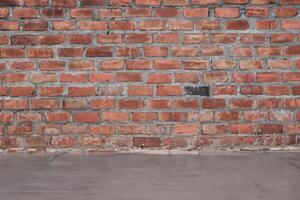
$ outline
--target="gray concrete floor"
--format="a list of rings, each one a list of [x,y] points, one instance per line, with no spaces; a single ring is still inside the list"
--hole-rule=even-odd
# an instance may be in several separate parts
[[[22,155],[4,154],[0,155],[0,200],[87,200],[171,200],[277,200],[300,200],[300,153],[277,153],[235,153],[223,155],[155,155],[123,154],[101,155],[94,154],[88,155],[79,155],[65,154],[57,156],[52,154],[42,155]]]

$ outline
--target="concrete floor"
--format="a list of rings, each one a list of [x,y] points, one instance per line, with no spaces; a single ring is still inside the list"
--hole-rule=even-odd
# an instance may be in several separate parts
[[[88,155],[79,155],[65,154],[57,156],[52,154],[44,155],[20,155],[4,154],[0,155],[0,200],[55,200],[59,199],[66,200],[144,200],[231,200],[300,200],[300,153],[276,153],[235,153],[223,155],[155,155],[123,154],[101,155],[94,154]]]

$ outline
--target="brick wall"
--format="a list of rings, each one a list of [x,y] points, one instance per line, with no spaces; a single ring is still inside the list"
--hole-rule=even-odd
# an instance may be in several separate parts
[[[5,149],[56,148],[80,148],[97,147],[107,149],[125,147],[197,148],[203,146],[246,145],[293,145],[300,142],[300,0],[42,0],[0,0],[0,7],[0,147]]]

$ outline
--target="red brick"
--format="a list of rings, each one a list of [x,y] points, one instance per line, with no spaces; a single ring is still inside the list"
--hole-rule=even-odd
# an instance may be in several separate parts
[[[129,85],[128,88],[128,95],[131,96],[152,96],[153,94],[153,90],[152,86],[135,85]]]
[[[235,86],[225,86],[219,85],[221,86],[215,86],[213,89],[213,95],[236,95],[237,93],[237,87]]]
[[[259,30],[271,30],[276,29],[278,25],[276,21],[272,20],[256,20],[256,28]]]
[[[249,17],[266,17],[268,16],[268,12],[269,12],[268,8],[264,7],[250,7],[246,8],[246,16]]]
[[[28,79],[26,74],[3,74],[0,76],[3,83],[11,83],[24,82],[28,80]]]
[[[0,57],[3,58],[18,58],[23,57],[25,56],[25,52],[24,48],[1,48],[0,51]]]
[[[292,91],[292,95],[300,95],[300,86],[298,85],[294,86],[291,87]]]
[[[83,109],[87,107],[87,103],[85,99],[65,99],[62,101],[62,105],[63,109]]]
[[[11,21],[0,21],[0,30],[3,31],[18,31],[20,29],[19,24],[19,22],[17,21],[13,21],[9,20]]]
[[[279,8],[275,8],[274,11],[276,17],[293,17],[297,15],[297,8],[287,7],[277,7]]]
[[[240,63],[240,69],[244,70],[248,70],[263,69],[263,61],[257,60],[241,60]]]
[[[136,30],[136,23],[132,21],[125,21],[119,20],[117,21],[112,21],[110,27],[111,30],[121,30],[125,31],[132,30]]]
[[[198,133],[198,125],[194,124],[176,124],[175,126],[174,124],[173,130],[173,134],[180,135],[197,135]]]
[[[136,109],[141,108],[145,105],[144,104],[142,100],[128,99],[123,99],[119,100],[119,108],[122,109]]]
[[[59,101],[55,99],[32,99],[31,104],[32,104],[32,108],[35,109],[58,109],[59,105]]]
[[[24,110],[29,108],[29,104],[28,100],[22,99],[17,99],[15,100],[4,100],[3,103],[3,107],[4,109],[13,110]]]
[[[122,126],[118,126],[118,133],[121,134],[134,135],[139,134],[143,134],[145,132],[145,128],[144,125],[120,125]]]
[[[159,113],[159,116],[160,120],[165,121],[181,122],[186,120],[187,116],[186,113],[176,112],[161,112],[163,113]]]
[[[201,21],[196,21],[195,24],[195,28],[198,30],[220,30],[220,27],[221,25],[219,20],[199,20]]]
[[[36,9],[34,8],[13,8],[12,13],[13,18],[36,18]]]
[[[193,70],[203,70],[208,69],[208,61],[204,60],[185,60],[182,62],[183,64],[184,69]]]
[[[149,8],[126,8],[126,16],[131,17],[151,17],[151,9]]]
[[[179,34],[175,33],[157,33],[156,35],[155,42],[160,43],[178,43],[179,41]]]
[[[71,44],[88,44],[92,43],[92,35],[90,34],[68,34],[70,35],[66,35],[66,41]]]
[[[254,133],[254,126],[251,124],[233,124],[229,125],[229,131],[233,134],[250,134]]]
[[[21,124],[17,125],[12,125],[7,127],[7,133],[10,135],[28,135],[32,134],[32,127],[33,126],[24,124]]]
[[[64,88],[62,87],[48,87],[44,86],[46,87],[40,87],[40,95],[43,96],[61,96],[64,90]]]
[[[3,123],[9,123],[13,122],[13,113],[11,112],[0,112],[0,122]]]
[[[282,133],[283,131],[283,125],[279,124],[261,124],[259,127],[259,132],[262,134],[267,134],[278,133]]]
[[[84,30],[95,31],[107,30],[108,26],[106,21],[80,21],[80,30]]]
[[[295,20],[289,19],[291,20],[286,19],[288,20],[282,20],[281,23],[282,29],[287,30],[300,30],[300,20]]]
[[[53,20],[52,25],[53,30],[60,31],[71,31],[76,29],[76,22],[74,21],[54,21]]]
[[[254,104],[254,100],[250,99],[232,99],[230,102],[230,108],[233,109],[251,108],[252,108]]]
[[[281,101],[280,99],[272,98],[269,98],[265,99],[259,99],[258,102],[258,107],[261,108],[280,108],[281,106]]]
[[[58,56],[63,57],[81,57],[83,54],[83,48],[59,48],[57,49],[58,53]]]
[[[177,8],[170,8],[164,7],[166,8],[156,8],[155,11],[155,15],[156,17],[167,18],[178,17],[180,12],[179,11]]]
[[[152,30],[152,31],[156,30],[156,31],[160,30],[164,30],[164,21],[162,20],[148,20],[146,21],[140,21],[139,24],[139,29],[142,30]]]
[[[9,37],[5,35],[0,35],[0,44],[2,45],[10,43],[9,42]]]
[[[179,62],[178,60],[155,60],[154,63],[154,68],[157,69],[176,69],[180,67]]]
[[[300,46],[287,46],[289,47],[285,47],[284,50],[284,55],[287,56],[299,56],[300,54]]]
[[[144,56],[151,57],[164,57],[168,55],[168,48],[166,47],[149,46],[145,46],[144,49]]]
[[[92,18],[93,14],[93,10],[89,8],[77,8],[73,9],[70,9],[70,17],[73,18]]]
[[[81,0],[80,2],[82,7],[83,6],[101,6],[105,5],[105,2],[107,1],[103,0]]]
[[[0,9],[0,18],[4,18],[8,17],[9,13],[9,9],[7,8],[3,8],[5,7],[1,8]]]
[[[270,41],[273,43],[288,43],[293,41],[295,37],[293,34],[285,33],[281,33],[279,34],[271,34]]]
[[[121,122],[125,122],[129,121],[129,114],[126,112],[116,112],[106,111],[102,113],[102,119],[105,121],[112,121]]]
[[[133,145],[136,147],[147,148],[160,147],[161,143],[161,142],[160,138],[156,137],[134,137],[133,140]],[[146,0],[149,1],[150,1],[150,0]],[[151,0],[152,1],[154,0]]]
[[[75,122],[88,123],[94,123],[99,121],[100,119],[99,113],[97,112],[77,112],[79,113],[74,113],[73,115],[73,119]]]
[[[50,146],[64,148],[72,148],[76,147],[76,138],[67,136],[52,136],[50,140],[51,141]]]
[[[65,64],[65,63],[66,62],[62,61],[46,60],[45,61],[41,61],[40,65],[40,69],[42,70],[51,71],[60,71],[64,70]]]
[[[150,60],[140,60],[137,59],[133,60],[128,60],[127,62],[127,66],[126,68],[130,70],[143,70],[150,69],[152,66],[152,61]],[[146,51],[152,50],[145,47],[145,53],[146,55]],[[149,54],[150,55],[149,51],[147,54]],[[158,53],[160,53],[159,51]]]
[[[203,124],[202,127],[203,134],[208,135],[222,135],[226,133],[227,131],[227,126],[222,124]]]
[[[152,35],[150,34],[144,33],[146,34],[136,33],[133,33],[129,34],[125,34],[125,36],[126,42],[131,43],[151,43],[152,41]]]
[[[287,95],[291,92],[289,92],[289,87],[287,86],[269,86],[267,87],[266,88],[266,93],[267,95],[278,96],[283,95]]]
[[[176,85],[160,85],[158,86],[157,87],[157,95],[160,96],[181,96],[182,94],[182,90],[180,86]]]
[[[77,5],[77,0],[69,0],[65,1],[57,0],[52,0],[52,6],[57,7],[68,7],[66,8],[76,7]]]
[[[103,70],[118,70],[123,69],[124,63],[124,61],[122,60],[106,60],[108,61],[103,61],[101,64],[100,68]]]
[[[140,82],[142,81],[141,76],[141,74],[140,73],[132,72],[121,72],[117,73],[117,81],[120,82]]]
[[[159,118],[158,117],[157,113],[151,112],[133,112],[132,115],[132,120],[135,121],[142,122],[155,121]]]
[[[260,56],[280,56],[281,54],[281,48],[279,47],[258,47],[257,50],[257,55]]]
[[[252,57],[253,53],[253,51],[252,47],[244,46],[242,47],[233,47],[231,51],[231,55],[233,56],[240,57]]]
[[[23,0],[24,6],[32,7],[36,7],[36,6],[40,7],[47,6],[48,4],[48,0]]]
[[[38,36],[38,41],[40,45],[55,45],[64,43],[64,36],[59,34],[60,35],[56,34],[58,35],[44,35]]]
[[[121,14],[121,9],[116,8],[112,9],[108,9],[100,8],[99,11],[99,17],[104,18],[117,18],[121,17],[122,13]],[[87,1],[89,0],[85,0]]]
[[[170,101],[168,100],[155,99],[153,100],[149,100],[147,103],[147,107],[151,108],[152,109],[161,109],[170,108]]]
[[[52,58],[54,55],[53,49],[49,48],[29,48],[27,52],[28,57],[33,58]]]
[[[93,109],[104,109],[115,108],[116,104],[116,101],[113,99],[94,99],[89,102],[89,105],[92,110]]]
[[[259,43],[264,43],[265,39],[265,35],[263,34],[258,33],[256,34],[241,34],[240,37],[240,42],[244,44],[252,44],[256,43],[261,44]]]
[[[40,122],[42,119],[42,117],[40,113],[30,112],[24,112],[22,113],[17,113],[17,121],[22,122]]]
[[[263,94],[263,90],[264,90],[263,86],[254,86],[248,85],[250,86],[242,86],[240,90],[240,93],[243,95],[261,95]]]
[[[229,30],[245,30],[249,29],[249,25],[248,21],[244,20],[236,20],[234,21],[226,21],[226,29]]]
[[[178,100],[174,100],[173,99],[172,104],[175,109],[193,108],[199,108],[199,101],[195,99],[190,99],[186,100],[184,99],[180,99]]]
[[[187,73],[187,72],[185,73],[176,73],[175,76],[175,82],[186,82],[195,83],[199,81],[200,79],[199,74],[197,73],[192,73],[194,72]]]
[[[54,8],[44,8],[40,10],[41,15],[46,18],[60,18],[64,16],[64,12],[63,8],[56,8],[52,7]]]
[[[68,90],[68,96],[94,96],[96,92],[95,87],[69,87]]]
[[[116,131],[114,126],[102,125],[100,126],[90,126],[90,130],[91,134],[96,135],[100,134],[101,135],[110,135],[115,134]]]
[[[89,61],[77,60],[73,60],[75,61],[70,61],[69,65],[69,69],[73,71],[73,70],[75,71],[79,71],[94,70],[94,65],[93,61]]]
[[[205,122],[213,121],[213,112],[211,111],[200,111],[198,112],[189,112],[188,115],[188,121],[196,121],[203,122],[207,121]]]
[[[184,43],[191,44],[206,43],[210,42],[209,41],[209,35],[207,34],[185,34],[184,37]]]
[[[156,5],[160,5],[161,0],[136,0],[136,5],[152,5],[152,6]]]
[[[212,63],[212,68],[215,69],[231,69],[235,68],[236,64],[236,62],[231,60],[213,60]]]
[[[224,108],[226,106],[225,101],[224,99],[210,98],[206,98],[204,99],[203,99],[202,103],[202,107],[205,109],[211,109]]]
[[[176,20],[178,21],[173,20],[169,20],[168,23],[168,29],[171,30],[175,31],[176,30],[192,30],[193,28],[193,22],[189,20]]]
[[[11,87],[10,90],[10,95],[15,97],[22,96],[33,96],[35,93],[35,88],[33,87],[24,87],[14,86],[16,87]]]
[[[209,12],[208,9],[209,8],[186,8],[185,10],[184,8],[183,15],[186,17],[204,17],[202,18],[208,17]]]
[[[204,82],[210,83],[223,82],[227,81],[228,77],[227,72],[205,72],[204,75]]]
[[[218,46],[205,46],[207,47],[203,47],[201,50],[201,51],[200,55],[205,56],[222,56],[224,53],[224,47]]]
[[[31,77],[31,81],[34,83],[47,83],[56,82],[57,79],[55,74],[32,74]]]
[[[111,47],[91,47],[87,48],[86,52],[86,56],[89,57],[112,57],[112,51]]]
[[[233,18],[238,17],[240,16],[240,12],[239,8],[215,8],[215,15],[216,17],[225,18],[223,17],[228,18]]]
[[[97,42],[101,44],[104,43],[104,44],[109,43],[122,43],[123,39],[122,40],[122,36],[123,35],[114,33],[111,33],[107,34],[101,34],[97,35]]]
[[[226,111],[228,112],[222,111],[224,112],[216,112],[215,115],[215,120],[218,121],[236,121],[240,119],[240,115],[239,112],[235,111]]]
[[[249,0],[224,0],[224,3],[229,4],[247,4]]]
[[[48,28],[48,22],[43,20],[33,20],[31,21],[24,21],[24,31],[46,31]]]
[[[166,74],[156,73],[154,74],[153,72],[152,74],[148,74],[147,77],[147,83],[170,83],[172,80],[172,75],[170,74]]]
[[[219,0],[192,0],[192,4],[199,5],[215,5],[219,3]]]
[[[172,50],[172,55],[176,57],[193,57],[197,55],[197,53],[198,49],[194,47],[174,47]]]
[[[232,43],[236,42],[237,36],[236,34],[212,34],[211,37],[211,42],[216,43]]]
[[[47,122],[65,122],[70,120],[70,116],[68,112],[53,112],[49,113],[45,113],[45,118]]]

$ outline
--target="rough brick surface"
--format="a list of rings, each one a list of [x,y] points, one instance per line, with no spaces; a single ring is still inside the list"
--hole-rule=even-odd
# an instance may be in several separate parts
[[[295,0],[52,0],[1,0],[0,7],[0,149],[90,148],[100,148],[104,149],[140,147],[145,148],[194,148],[210,146],[251,145],[265,145],[269,146],[296,145],[300,140],[300,1]]]

